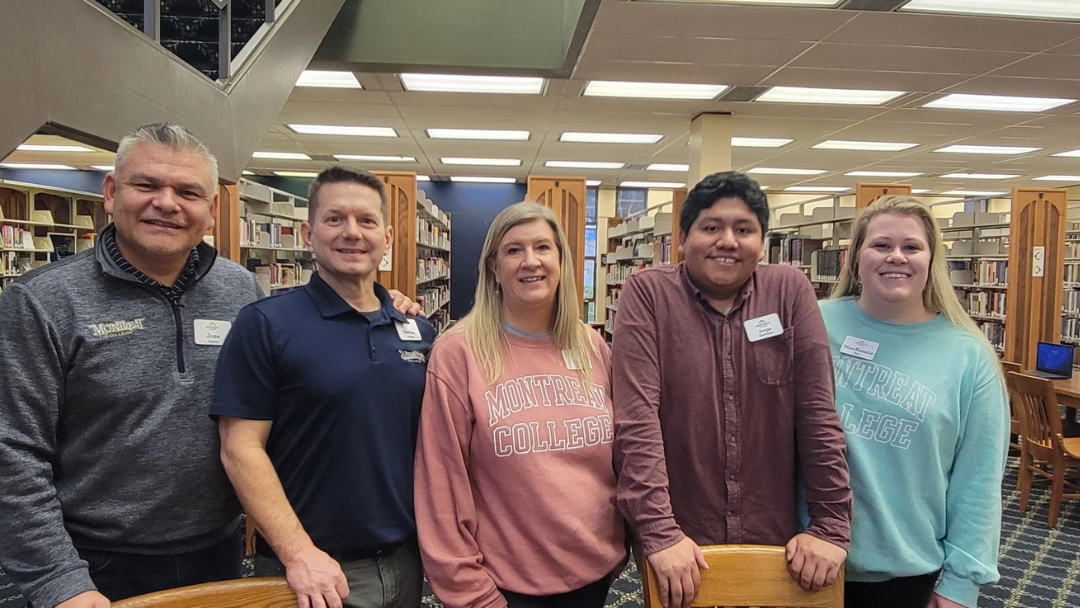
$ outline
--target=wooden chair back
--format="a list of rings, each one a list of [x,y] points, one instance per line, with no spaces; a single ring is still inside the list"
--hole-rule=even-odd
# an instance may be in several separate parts
[[[1022,374],[1024,370],[1019,363],[1007,361],[1000,361],[1004,373],[1008,395],[1010,418],[1010,433],[1017,436],[1021,435],[1020,428],[1016,391],[1015,387],[1010,378],[1010,373]],[[1010,449],[1020,449],[1021,446],[1010,439]]]
[[[1031,456],[1043,460],[1051,460],[1054,453],[1062,451],[1062,423],[1055,390],[1051,380],[1010,372],[1008,376],[1015,388],[1019,417],[1024,445]]]
[[[189,608],[193,607],[206,608],[294,608],[298,607],[296,595],[288,585],[284,577],[267,577],[230,580],[176,588],[138,596],[111,603],[112,608]]]
[[[843,608],[843,568],[835,583],[816,593],[802,590],[789,573],[784,547],[757,545],[719,545],[700,547],[710,568],[701,572],[700,592],[691,606],[700,607],[753,606],[764,608],[782,607],[803,608]],[[654,571],[646,564],[645,604],[646,608],[660,608],[658,583]]]

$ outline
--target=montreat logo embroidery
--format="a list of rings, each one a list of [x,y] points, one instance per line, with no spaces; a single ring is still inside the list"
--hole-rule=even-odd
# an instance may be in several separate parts
[[[111,338],[125,336],[133,334],[137,330],[145,330],[143,317],[128,321],[123,320],[111,322],[92,324],[88,326],[93,333],[93,337]]]
[[[423,352],[412,351],[398,350],[402,359],[407,362],[419,363],[422,364],[426,362],[426,358]]]

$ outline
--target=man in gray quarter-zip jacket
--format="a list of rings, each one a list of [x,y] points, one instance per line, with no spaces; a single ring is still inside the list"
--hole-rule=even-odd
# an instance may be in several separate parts
[[[150,125],[121,140],[114,171],[103,182],[105,207],[115,222],[100,233],[94,248],[28,273],[5,289],[0,299],[0,516],[5,534],[0,544],[0,566],[18,583],[34,608],[107,607],[111,600],[165,588],[241,576],[240,507],[220,463],[217,424],[208,417],[220,344],[237,312],[260,295],[252,275],[201,241],[212,224],[217,202],[217,161],[188,131],[175,125]]]

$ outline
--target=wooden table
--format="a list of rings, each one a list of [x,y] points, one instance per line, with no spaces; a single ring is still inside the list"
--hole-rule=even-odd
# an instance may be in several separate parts
[[[1074,374],[1072,378],[1052,381],[1055,388],[1059,404],[1067,407],[1063,428],[1064,436],[1080,436],[1080,423],[1076,423],[1076,414],[1080,407],[1080,375]]]

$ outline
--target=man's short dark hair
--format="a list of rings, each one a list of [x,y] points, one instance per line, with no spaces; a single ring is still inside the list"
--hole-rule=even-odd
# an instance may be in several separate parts
[[[324,185],[338,183],[353,183],[369,187],[379,193],[381,203],[380,209],[384,222],[388,222],[388,198],[385,185],[381,179],[367,171],[359,169],[353,169],[342,166],[332,166],[320,172],[310,184],[308,196],[308,219],[313,223],[317,211],[319,191]]]
[[[710,208],[721,198],[737,198],[744,202],[757,217],[760,223],[763,237],[768,228],[769,211],[767,198],[756,181],[745,174],[733,171],[715,173],[705,177],[690,191],[681,208],[680,217],[680,231],[684,237],[703,210]]]

